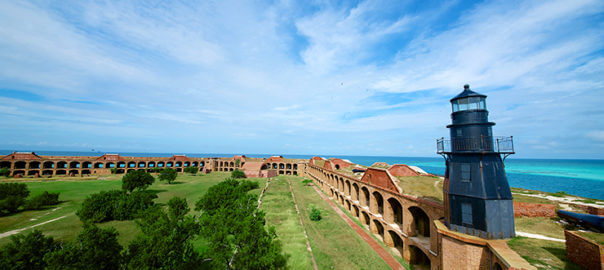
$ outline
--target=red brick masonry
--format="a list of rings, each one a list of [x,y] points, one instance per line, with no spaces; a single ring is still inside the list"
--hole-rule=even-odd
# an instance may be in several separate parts
[[[525,216],[526,217],[556,217],[555,209],[555,205],[549,204],[523,203],[525,202],[514,202],[514,216],[517,217]]]
[[[571,231],[565,230],[566,248],[567,254],[567,258],[577,264],[587,269],[604,269],[604,254],[603,247],[591,240],[581,236],[576,233]]]

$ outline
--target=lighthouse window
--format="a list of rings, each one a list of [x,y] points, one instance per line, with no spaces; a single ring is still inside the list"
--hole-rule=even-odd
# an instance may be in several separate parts
[[[468,100],[467,98],[463,98],[458,100],[459,108],[460,112],[462,110],[468,110]]]
[[[457,137],[461,137],[462,135],[462,130],[461,129],[457,129],[456,132]]]
[[[468,100],[468,109],[473,110],[479,109],[478,108],[479,98],[471,98],[469,99]]]
[[[471,180],[471,168],[470,164],[464,163],[462,163],[460,167],[461,167],[461,181],[464,182],[470,182]]]
[[[462,224],[467,225],[472,225],[472,205],[469,203],[461,203]]]

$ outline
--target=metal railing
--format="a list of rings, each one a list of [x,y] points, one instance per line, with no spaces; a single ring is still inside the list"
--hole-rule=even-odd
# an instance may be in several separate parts
[[[494,152],[502,154],[514,154],[513,136],[506,137],[500,136],[480,136],[482,137],[458,138],[454,138],[453,140],[449,140],[442,138],[437,140],[437,154],[446,154],[454,152]]]

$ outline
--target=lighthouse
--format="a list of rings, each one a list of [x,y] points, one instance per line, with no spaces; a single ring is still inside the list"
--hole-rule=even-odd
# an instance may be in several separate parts
[[[450,130],[450,141],[443,138],[437,140],[437,153],[445,158],[446,168],[443,188],[445,215],[445,223],[449,229],[463,233],[487,239],[499,239],[515,237],[514,217],[512,196],[504,168],[504,161],[506,157],[514,153],[512,137],[493,137],[491,128],[496,124],[488,121],[488,112],[486,106],[486,96],[470,90],[469,85],[465,85],[462,92],[450,100],[452,107],[451,119],[453,123],[447,126]]]

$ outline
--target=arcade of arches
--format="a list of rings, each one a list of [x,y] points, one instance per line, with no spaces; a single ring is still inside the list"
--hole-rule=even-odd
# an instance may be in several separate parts
[[[444,215],[444,209],[442,204],[408,195],[394,187],[395,183],[388,173],[379,173],[371,175],[370,169],[359,179],[311,164],[306,164],[304,172],[304,176],[311,178],[320,189],[338,203],[387,246],[391,248],[392,253],[399,255],[418,269],[457,269],[462,266],[466,269],[495,269],[502,265],[510,267],[513,265],[497,255],[503,252],[496,251],[488,244],[487,240],[475,242],[469,241],[462,235],[449,232],[442,222]],[[509,261],[524,260],[517,255]],[[467,256],[468,252],[478,256]]]
[[[272,157],[267,160],[259,158],[248,158],[244,156],[237,156],[230,158],[204,158],[188,157],[184,155],[174,155],[170,157],[128,157],[115,154],[105,154],[101,156],[46,156],[38,155],[32,152],[15,152],[0,158],[0,168],[10,168],[10,176],[18,177],[25,176],[43,177],[60,176],[79,176],[101,174],[123,174],[135,170],[141,170],[150,172],[165,168],[172,168],[179,172],[183,172],[186,167],[197,167],[200,173],[208,173],[213,171],[228,172],[238,169],[246,172],[246,162],[259,164],[257,171],[269,171],[273,173],[265,173],[255,172],[255,175],[298,175],[301,168],[299,164],[300,160],[290,159],[285,159],[281,157]]]

